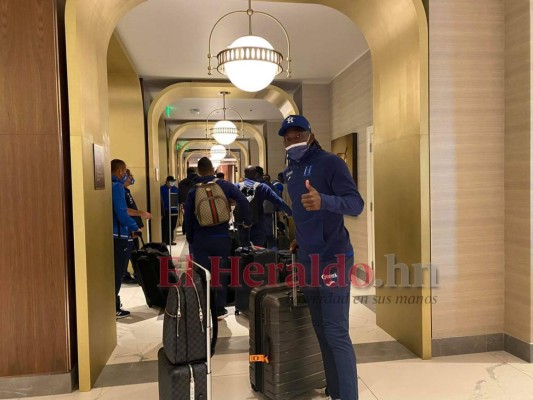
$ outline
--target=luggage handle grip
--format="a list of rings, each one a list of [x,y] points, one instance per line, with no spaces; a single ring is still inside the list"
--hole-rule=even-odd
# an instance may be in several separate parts
[[[143,237],[142,232],[138,232],[136,237],[140,238],[142,245],[142,247],[145,247],[145,243]]]

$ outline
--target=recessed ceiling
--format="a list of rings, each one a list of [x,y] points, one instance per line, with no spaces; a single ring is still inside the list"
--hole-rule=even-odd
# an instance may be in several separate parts
[[[224,78],[216,72],[210,77],[207,73],[208,40],[211,29],[220,17],[229,12],[248,9],[248,0],[148,0],[131,11],[119,22],[117,30],[140,76],[146,78],[207,79],[219,79]],[[308,82],[329,82],[369,48],[362,34],[349,18],[336,10],[320,5],[254,1],[251,7],[256,11],[262,11],[273,15],[285,26],[290,36],[293,79]],[[235,14],[220,23],[214,32],[212,43],[212,54],[216,54],[238,37],[248,34],[248,19],[246,14]],[[253,33],[264,37],[286,56],[287,46],[282,30],[269,18],[256,14],[252,17]],[[285,72],[277,78],[285,80]]]
[[[220,98],[206,99],[188,98],[182,99],[174,103],[167,109],[165,117],[170,119],[183,120],[206,120],[209,114],[214,111],[209,117],[209,121],[215,121],[223,118],[223,110],[213,111],[223,107],[222,95]],[[284,119],[279,109],[267,101],[259,99],[236,99],[226,98],[226,119],[236,121],[240,121],[239,116],[229,109],[235,109],[242,117],[244,121],[255,120],[277,120]]]

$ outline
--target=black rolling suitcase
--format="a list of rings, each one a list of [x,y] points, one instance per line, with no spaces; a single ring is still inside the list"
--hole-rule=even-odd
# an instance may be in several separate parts
[[[239,247],[236,251],[236,256],[239,257],[239,286],[235,288],[235,302],[236,314],[242,313],[248,316],[249,308],[249,299],[252,289],[249,285],[250,282],[246,282],[245,269],[250,268],[251,273],[246,274],[254,281],[262,283],[262,286],[278,282],[278,273],[275,267],[276,261],[276,251],[258,247],[251,246],[247,247]],[[263,274],[257,273],[257,269],[250,265],[254,263],[263,265]]]
[[[173,269],[173,264],[169,258],[170,256],[167,247],[164,243],[144,243],[142,236],[139,236],[143,245],[141,249],[133,251],[131,257],[133,269],[145,296],[147,304],[150,308],[154,306],[164,308],[165,306],[169,288],[160,286],[160,274],[161,258],[166,259],[167,265],[169,269]],[[172,274],[169,274],[169,282],[174,282],[172,279]]]
[[[287,400],[312,390],[326,387],[326,383],[320,347],[311,321],[311,317],[303,293],[285,284],[256,288],[250,294],[250,312],[249,316],[250,324],[250,381],[253,389],[265,395],[268,399],[279,400]]]

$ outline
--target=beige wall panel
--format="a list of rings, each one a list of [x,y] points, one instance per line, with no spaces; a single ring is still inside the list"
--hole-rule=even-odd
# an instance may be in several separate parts
[[[331,95],[331,109],[332,121],[331,125],[332,139],[354,132],[358,132],[358,188],[363,198],[367,201],[367,143],[366,132],[368,127],[373,124],[372,69],[371,53],[367,52],[357,60],[347,69],[334,79],[330,85]],[[368,253],[367,220],[369,208],[367,203],[365,209],[359,217],[345,217],[345,223],[350,235],[355,252],[355,262],[369,263]]]
[[[76,276],[76,300],[78,331],[79,386],[81,391],[89,391],[116,345],[116,325],[114,311],[114,288],[110,166],[109,109],[107,75],[107,52],[110,38],[119,19],[142,0],[67,0],[65,16],[71,145],[74,244]],[[106,190],[94,190],[93,143],[103,145],[105,150]]]
[[[309,121],[316,138],[325,150],[330,151],[332,134],[331,127],[331,96],[329,84],[304,84],[302,86],[302,113]]]
[[[529,343],[533,342],[532,293],[532,260],[531,255],[532,241],[531,228],[532,218],[531,149],[531,65],[531,0],[505,0],[505,21],[506,25],[505,56],[505,76],[506,82],[505,99],[506,103],[505,114],[505,266],[505,333]]]
[[[269,172],[271,175],[272,179],[277,179],[277,174],[284,171],[286,167],[286,153],[282,138],[278,134],[282,121],[281,116],[279,121],[268,121],[266,125],[267,148],[268,168]]]
[[[262,166],[265,171],[266,173],[267,171],[265,170],[266,166],[264,165],[260,165],[259,158],[259,149],[256,141],[254,140],[249,140],[249,147],[251,156],[250,158],[250,162],[251,164],[256,166],[258,165]]]
[[[158,139],[159,147],[158,145],[159,155],[159,161],[160,181],[159,186],[165,183],[165,180],[168,175],[173,175],[172,170],[171,172],[167,162],[168,154],[167,135],[164,118],[160,118],[158,125]]]
[[[141,88],[138,75],[126,52],[115,33],[110,42],[108,53],[108,77],[109,99],[109,130],[111,158],[123,159],[136,179],[135,184],[130,189],[139,209],[147,211],[146,163],[144,129],[144,117]]]
[[[481,2],[467,2],[460,0],[436,0],[430,2],[430,89],[431,171],[431,231],[432,263],[438,269],[439,287],[432,292],[438,299],[433,308],[433,338],[499,333],[503,331],[504,227],[503,143],[504,139],[504,34],[503,5],[501,0],[489,0]]]

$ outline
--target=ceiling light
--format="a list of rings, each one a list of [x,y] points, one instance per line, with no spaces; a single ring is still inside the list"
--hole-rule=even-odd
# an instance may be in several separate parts
[[[246,13],[248,17],[248,35],[239,38],[229,45],[227,49],[220,51],[216,56],[218,64],[216,70],[222,74],[227,75],[231,82],[239,89],[250,92],[255,92],[263,89],[269,85],[275,77],[283,71],[283,55],[274,49],[266,39],[252,34],[252,15],[257,14],[268,17],[275,21],[284,32],[287,42],[287,77],[291,77],[290,41],[286,30],[279,20],[271,15],[264,12],[254,12],[251,7],[251,0],[248,0],[248,9],[229,13],[220,18],[213,27],[209,36],[208,75],[212,74],[211,58],[215,58],[211,55],[211,40],[215,27],[227,16],[238,13]]]
[[[210,152],[210,159],[213,161],[219,161],[225,158],[226,154],[226,150],[225,147],[219,144],[216,144],[211,147]]]
[[[223,120],[217,122],[211,130],[211,134],[212,138],[216,140],[220,144],[225,145],[229,145],[235,141],[239,134],[239,131],[235,124],[232,121],[226,120],[226,109],[225,96],[231,93],[225,91],[219,92],[223,97]],[[221,108],[211,111],[206,120],[206,139],[208,135],[209,118],[213,113],[217,112]],[[233,109],[228,109],[237,114],[241,121],[241,134],[243,134],[243,121],[241,116],[239,112]]]

